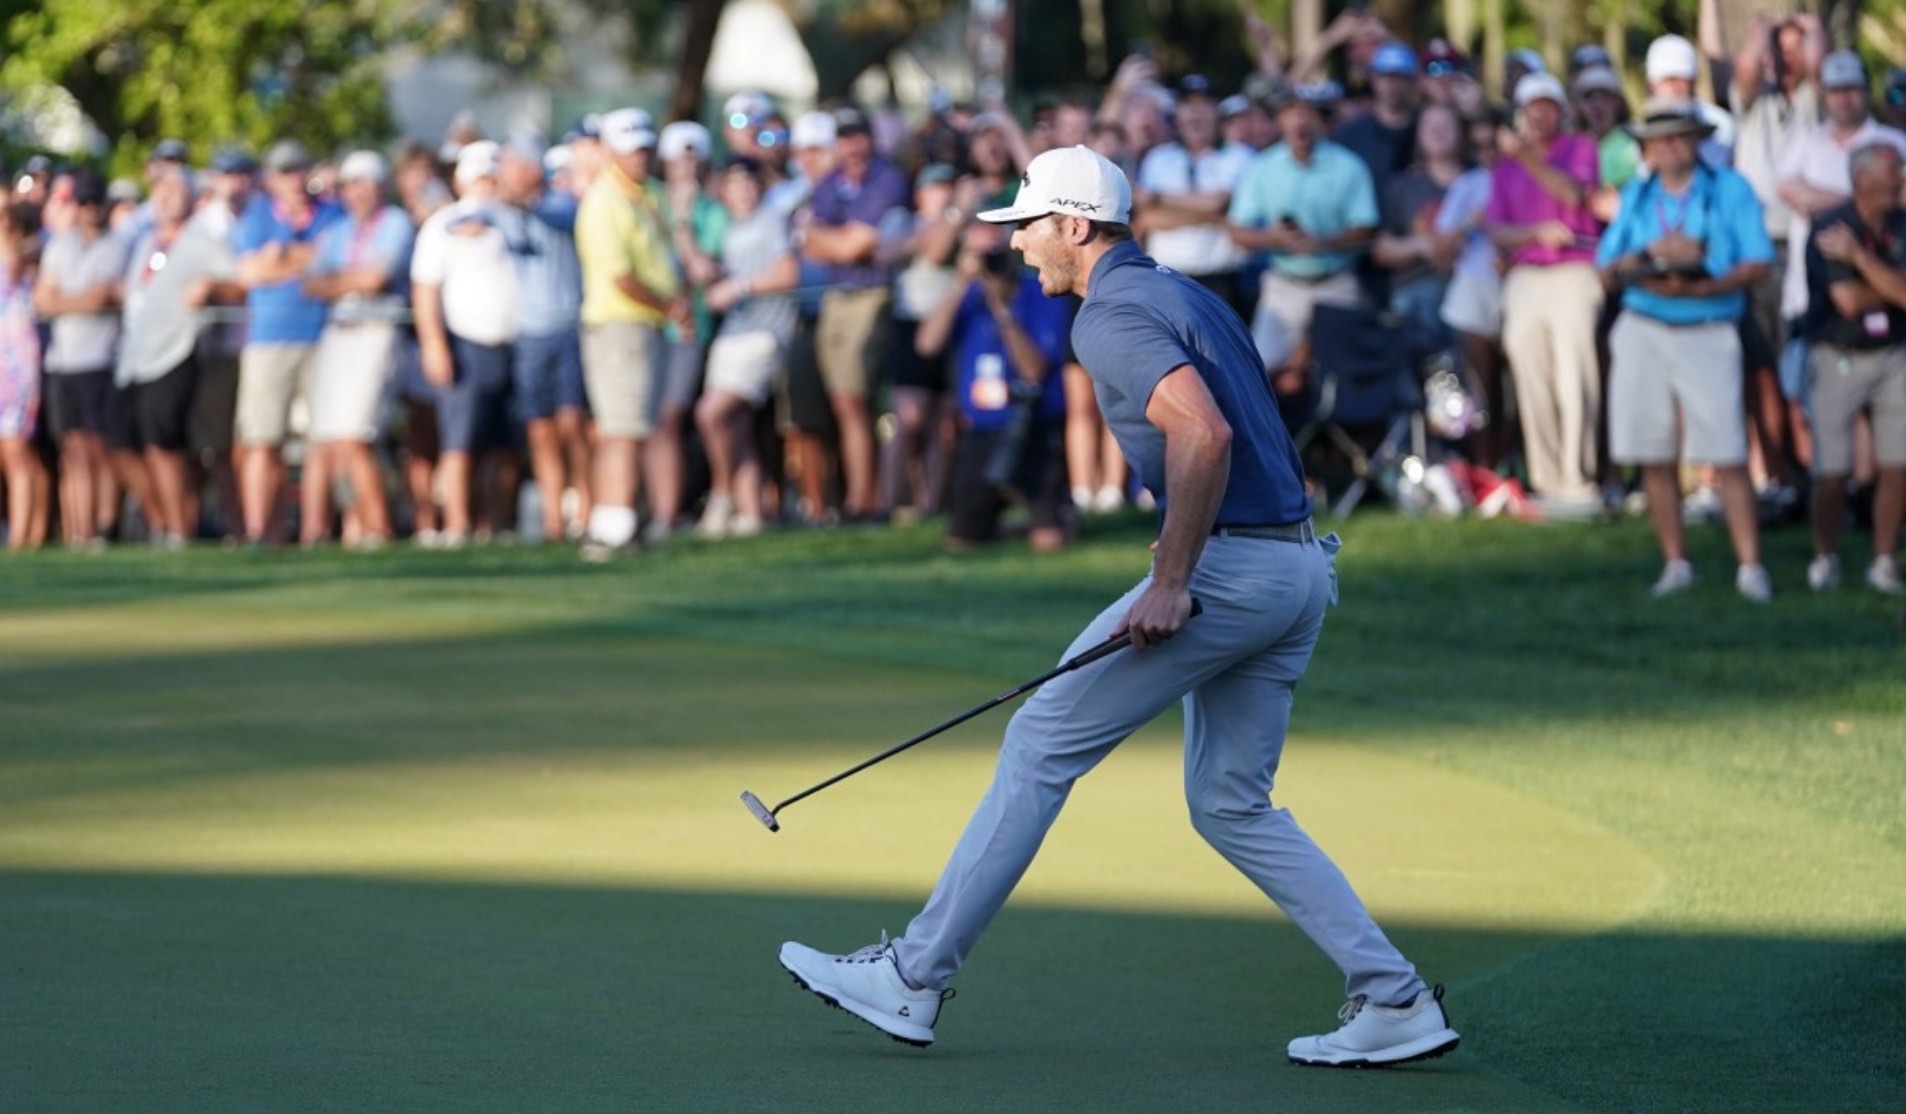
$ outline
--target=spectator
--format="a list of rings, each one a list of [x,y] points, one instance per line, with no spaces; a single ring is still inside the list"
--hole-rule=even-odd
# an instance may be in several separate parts
[[[130,243],[151,225],[150,210],[146,207],[139,184],[129,179],[117,178],[107,184],[107,229],[126,243]]]
[[[199,339],[194,290],[234,279],[237,265],[228,243],[190,220],[196,195],[188,172],[174,167],[153,176],[149,228],[133,243],[123,283],[124,329],[116,366],[120,438],[128,447],[142,453],[154,500],[147,509],[154,541],[168,549],[182,549],[197,530],[197,504],[189,478],[187,451],[198,367],[195,355]]]
[[[1641,173],[1640,146],[1623,126],[1631,117],[1622,80],[1611,68],[1595,66],[1583,70],[1572,78],[1572,88],[1587,133],[1596,139],[1600,185],[1595,198],[1596,216],[1605,223],[1614,220],[1621,191]]]
[[[1684,101],[1696,104],[1703,121],[1714,128],[1714,133],[1702,141],[1701,158],[1711,166],[1720,167],[1731,165],[1735,138],[1735,124],[1732,116],[1718,106],[1696,99],[1696,87],[1700,66],[1700,57],[1693,44],[1681,35],[1662,35],[1652,41],[1646,54],[1645,73],[1648,95],[1651,101]]]
[[[658,201],[665,216],[674,256],[690,296],[693,311],[691,322],[669,328],[666,371],[655,428],[646,445],[643,471],[647,482],[651,541],[670,536],[682,511],[686,463],[682,429],[690,417],[701,382],[702,367],[714,323],[705,298],[706,289],[719,275],[718,259],[728,222],[727,211],[704,189],[712,138],[704,127],[693,121],[677,121],[662,128],[656,149],[663,168],[663,187]]]
[[[1851,470],[1853,418],[1862,408],[1870,413],[1877,478],[1873,509],[1873,558],[1865,579],[1872,589],[1894,596],[1903,591],[1896,552],[1906,509],[1906,214],[1898,202],[1905,184],[1899,147],[1880,139],[1857,147],[1850,158],[1851,201],[1818,215],[1805,254],[1811,309],[1804,328],[1811,346],[1809,362],[1814,441],[1813,538],[1816,555],[1808,569],[1808,582],[1815,591],[1836,587],[1840,578],[1839,542],[1846,511],[1846,484]]]
[[[1415,52],[1407,45],[1394,39],[1378,46],[1370,61],[1370,82],[1373,96],[1371,111],[1346,123],[1332,135],[1333,141],[1357,154],[1369,169],[1373,183],[1385,183],[1411,163],[1417,138],[1416,120],[1419,66]]]
[[[515,266],[520,328],[512,359],[514,416],[524,430],[531,470],[541,500],[541,537],[552,542],[580,533],[589,511],[589,455],[586,400],[580,338],[581,276],[575,238],[577,204],[574,198],[544,184],[539,146],[532,140],[519,137],[500,152],[499,197],[503,204],[497,215]],[[563,507],[569,491],[575,491],[574,530]]]
[[[1512,446],[1514,431],[1507,419],[1501,348],[1501,257],[1485,228],[1497,155],[1497,134],[1505,119],[1493,108],[1466,122],[1470,149],[1479,164],[1458,177],[1445,194],[1433,227],[1437,234],[1461,233],[1463,240],[1440,311],[1441,321],[1455,331],[1466,364],[1482,390],[1486,418],[1472,433],[1468,445],[1471,463],[1493,471],[1504,462]]]
[[[423,373],[436,390],[440,456],[437,472],[443,506],[443,546],[458,549],[471,540],[477,499],[476,466],[479,456],[506,445],[506,407],[513,346],[521,331],[516,273],[497,200],[498,145],[485,139],[467,145],[457,159],[454,183],[459,200],[430,217],[417,233],[409,277]]]
[[[1452,106],[1465,118],[1478,114],[1485,106],[1486,94],[1476,76],[1474,63],[1469,57],[1446,40],[1439,38],[1431,41],[1424,50],[1421,92],[1425,102]]]
[[[844,485],[843,515],[849,522],[876,519],[879,507],[872,419],[867,402],[877,371],[869,365],[875,339],[887,315],[893,268],[878,263],[879,228],[892,210],[907,207],[912,190],[899,170],[874,152],[867,121],[859,111],[849,108],[837,113],[836,170],[816,186],[803,251],[808,260],[823,265],[829,290],[824,294],[816,324],[816,356],[837,428]]]
[[[1026,151],[1026,142],[1010,116],[998,112],[987,112],[975,116],[967,138],[966,159],[970,174],[960,182],[954,203],[970,212],[1008,204],[1018,186],[1021,169],[1030,158]]]
[[[799,269],[782,215],[764,206],[764,173],[754,160],[733,158],[720,177],[720,194],[731,221],[720,248],[721,277],[708,288],[709,307],[724,318],[709,348],[706,388],[695,412],[711,471],[711,491],[696,532],[702,537],[752,536],[764,529],[763,476],[757,450],[757,422],[785,368],[786,352],[795,328],[796,309],[787,294],[799,283]]]
[[[1600,379],[1595,328],[1604,291],[1592,260],[1599,227],[1590,206],[1598,181],[1596,143],[1591,137],[1565,131],[1566,96],[1559,80],[1545,73],[1523,77],[1517,92],[1518,127],[1500,130],[1487,221],[1492,240],[1511,257],[1502,292],[1503,344],[1513,378],[1530,482],[1552,513],[1573,515],[1600,511],[1596,433],[1600,419]]]
[[[1254,153],[1240,146],[1219,146],[1217,108],[1210,82],[1198,75],[1190,75],[1180,82],[1175,113],[1177,140],[1157,145],[1142,159],[1136,180],[1136,225],[1148,253],[1160,264],[1184,273],[1215,292],[1248,320],[1252,308],[1243,302],[1238,273],[1244,254],[1231,240],[1225,223],[1234,189]]]
[[[691,306],[678,280],[664,218],[646,187],[656,138],[647,112],[627,107],[604,115],[601,140],[610,157],[582,200],[577,217],[577,244],[583,284],[582,312],[584,377],[598,429],[592,511],[583,548],[584,559],[600,562],[632,547],[638,535],[636,507],[641,444],[652,434],[665,372],[663,328],[669,323],[692,328]]]
[[[1539,53],[1529,48],[1518,48],[1508,52],[1504,59],[1504,79],[1502,89],[1503,95],[1511,104],[1519,102],[1521,82],[1529,76],[1548,74],[1546,64]]]
[[[330,538],[330,498],[337,478],[349,485],[358,535],[345,541],[366,551],[382,548],[394,535],[382,475],[371,449],[380,429],[380,407],[396,363],[397,323],[406,306],[407,279],[415,231],[405,210],[386,201],[388,168],[381,154],[361,149],[344,158],[337,177],[346,217],[321,232],[304,292],[332,308],[315,358],[311,398],[311,426],[303,492],[302,541],[308,546]]]
[[[1889,143],[1906,156],[1906,134],[1877,122],[1871,115],[1867,76],[1863,61],[1853,51],[1836,51],[1823,59],[1819,75],[1827,118],[1788,147],[1778,171],[1780,196],[1792,214],[1786,242],[1797,247],[1809,243],[1813,217],[1844,205],[1851,198],[1850,153],[1873,143]],[[1791,321],[1810,313],[1807,267],[1802,252],[1791,252],[1782,295],[1782,315]],[[1789,394],[1798,394],[1798,386],[1789,379]]]
[[[108,459],[107,438],[114,401],[114,361],[121,323],[116,311],[118,285],[126,264],[126,245],[105,229],[104,187],[97,177],[82,173],[73,178],[74,226],[47,243],[35,287],[35,308],[51,325],[43,362],[52,431],[60,447],[61,520],[67,545],[92,548],[104,545],[99,530],[117,519],[119,488]]]
[[[1618,219],[1600,243],[1596,262],[1622,306],[1611,335],[1612,364],[1609,385],[1610,452],[1616,463],[1639,466],[1665,568],[1650,593],[1658,598],[1687,590],[1695,579],[1685,543],[1678,457],[1710,465],[1718,471],[1722,505],[1738,561],[1736,590],[1749,601],[1768,602],[1772,584],[1761,562],[1755,494],[1747,472],[1747,436],[1741,400],[1743,367],[1737,322],[1746,309],[1746,294],[1770,266],[1773,251],[1750,183],[1730,169],[1702,165],[1697,144],[1713,129],[1690,102],[1649,102],[1642,122],[1630,126],[1652,175],[1625,190]]]
[[[885,362],[890,378],[890,400],[894,421],[883,462],[883,506],[890,514],[906,508],[920,517],[938,512],[947,458],[945,402],[949,393],[948,362],[943,355],[921,356],[916,345],[919,326],[956,283],[952,264],[961,229],[970,214],[954,203],[956,170],[947,164],[932,164],[916,177],[911,219],[883,235],[883,254],[900,269],[895,280],[890,337]]]
[[[1255,320],[1282,338],[1266,356],[1270,369],[1284,369],[1277,389],[1284,394],[1294,393],[1302,383],[1309,347],[1306,337],[1314,307],[1320,304],[1353,306],[1361,300],[1354,272],[1357,261],[1374,237],[1381,218],[1367,165],[1349,150],[1321,138],[1322,122],[1316,107],[1285,93],[1277,104],[1277,118],[1283,141],[1253,158],[1237,184],[1228,215],[1233,241],[1247,250],[1271,252],[1271,263],[1264,275]]]
[[[765,206],[790,216],[810,201],[815,186],[830,175],[834,170],[837,127],[833,114],[818,111],[804,114],[794,122],[789,138],[792,161],[796,172],[791,176],[769,187],[763,202]]]
[[[800,269],[797,324],[789,346],[786,370],[779,394],[779,424],[784,444],[783,460],[786,475],[798,488],[797,513],[788,516],[812,525],[838,519],[836,511],[830,509],[834,462],[832,451],[835,423],[818,367],[816,317],[828,268],[807,258],[798,250],[811,224],[813,189],[834,172],[837,129],[833,114],[816,111],[799,116],[790,132],[790,143],[797,175],[766,190],[763,206],[786,214]]]
[[[765,125],[774,112],[773,102],[764,94],[750,89],[733,93],[724,103],[722,118],[722,136],[727,153],[732,157],[748,158],[758,164],[780,154],[777,150],[772,152],[762,146],[761,139]]]
[[[975,224],[966,229],[957,271],[959,281],[921,325],[916,342],[923,356],[953,352],[960,426],[949,505],[947,548],[960,550],[997,541],[1008,490],[1025,502],[1032,517],[1028,543],[1038,552],[1061,548],[1069,537],[1062,430],[1065,409],[1061,372],[1074,308],[1069,299],[1045,298],[1036,277],[1025,270],[1007,246],[1006,238],[995,225]]]
[[[1096,120],[1098,126],[1117,126],[1121,140],[1121,168],[1131,175],[1147,150],[1169,137],[1170,95],[1159,85],[1156,66],[1147,54],[1134,54],[1121,61],[1101,101]]]
[[[1776,506],[1798,504],[1800,455],[1795,435],[1805,428],[1804,410],[1784,399],[1776,369],[1787,338],[1786,320],[1781,311],[1782,287],[1788,267],[1788,236],[1794,217],[1780,196],[1780,167],[1788,150],[1819,124],[1823,110],[1817,75],[1827,47],[1819,19],[1808,12],[1787,19],[1758,14],[1749,24],[1738,45],[1728,86],[1731,107],[1740,125],[1735,165],[1754,187],[1775,252],[1774,265],[1749,296],[1749,312],[1742,319],[1743,346],[1749,375],[1748,398],[1763,475]],[[1718,19],[1704,20],[1704,30],[1718,37]],[[1718,55],[1722,43],[1711,43]]]
[[[402,434],[401,470],[409,507],[412,542],[423,549],[438,548],[443,540],[436,491],[436,473],[441,447],[437,421],[438,391],[425,375],[415,327],[400,332],[396,356],[396,397]],[[435,214],[455,201],[441,174],[434,150],[412,141],[398,150],[394,171],[397,198],[418,230]]]
[[[265,197],[255,200],[236,230],[240,280],[247,288],[248,333],[241,359],[236,421],[239,481],[245,537],[253,545],[265,543],[273,533],[285,471],[282,449],[290,433],[290,416],[298,398],[307,398],[313,360],[327,308],[304,294],[302,280],[314,256],[317,236],[344,215],[332,204],[314,202],[306,187],[311,158],[300,143],[286,139],[273,146],[265,158]]]
[[[232,268],[186,289],[186,302],[200,317],[190,441],[196,471],[194,492],[201,490],[208,479],[218,508],[217,523],[221,536],[233,542],[243,536],[242,518],[233,458],[240,364],[247,331],[242,310],[248,293],[238,278],[234,245],[237,226],[256,196],[257,160],[246,150],[228,147],[214,154],[207,188],[191,221],[196,233],[209,237],[231,257]]]
[[[1887,76],[1882,93],[1880,112],[1884,123],[1896,129],[1906,127],[1906,68],[1894,67]]]
[[[568,174],[570,188],[579,199],[586,193],[611,159],[602,138],[603,116],[593,113],[582,115],[574,129],[565,136],[565,145],[570,151]]]
[[[36,549],[44,544],[47,529],[48,478],[34,445],[42,396],[41,345],[34,305],[34,269],[39,246],[38,208],[29,202],[15,201],[0,209],[0,464],[8,508],[7,539],[10,550]]]
[[[1381,204],[1383,227],[1373,246],[1374,261],[1388,271],[1389,307],[1409,324],[1416,352],[1438,351],[1448,346],[1440,313],[1454,265],[1469,238],[1469,230],[1458,227],[1439,230],[1437,218],[1447,192],[1469,167],[1465,124],[1451,105],[1430,104],[1419,113],[1413,165],[1386,181]]]

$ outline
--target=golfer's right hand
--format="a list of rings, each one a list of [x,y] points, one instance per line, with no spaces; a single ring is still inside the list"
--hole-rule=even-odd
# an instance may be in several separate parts
[[[1134,649],[1143,649],[1147,646],[1165,641],[1184,628],[1192,615],[1192,598],[1188,588],[1170,588],[1153,581],[1138,598],[1113,634],[1130,633]]]

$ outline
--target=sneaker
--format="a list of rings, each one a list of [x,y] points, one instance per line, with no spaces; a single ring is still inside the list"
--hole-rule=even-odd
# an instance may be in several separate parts
[[[1748,601],[1758,603],[1769,603],[1774,596],[1770,577],[1764,566],[1756,564],[1740,566],[1737,572],[1736,587],[1739,594]]]
[[[1866,574],[1866,583],[1874,590],[1887,595],[1900,595],[1904,589],[1896,559],[1892,555],[1875,557]]]
[[[1442,1006],[1443,986],[1423,990],[1404,1006],[1375,1006],[1361,996],[1348,1000],[1338,1015],[1343,1024],[1333,1033],[1295,1038],[1288,1046],[1288,1060],[1299,1065],[1349,1068],[1387,1066],[1435,1058],[1456,1048],[1460,1039]]]
[[[795,942],[783,943],[778,960],[800,985],[829,1004],[849,1012],[900,1042],[922,1048],[932,1045],[933,1031],[943,1000],[952,997],[952,991],[921,990],[910,987],[899,974],[892,946],[883,931],[881,941],[845,955],[829,955]]]
[[[717,540],[725,537],[729,534],[734,517],[734,504],[728,496],[720,494],[711,494],[695,529],[695,536],[708,540]]]
[[[737,515],[732,519],[728,532],[729,536],[735,538],[748,538],[760,535],[764,528],[762,519],[758,516],[750,515]]]
[[[1841,582],[1841,559],[1835,554],[1822,554],[1814,557],[1807,568],[1807,583],[1814,592],[1826,591],[1838,588]]]
[[[1650,589],[1650,594],[1653,598],[1660,599],[1689,590],[1694,585],[1695,575],[1690,563],[1684,560],[1676,560],[1667,563],[1658,579]]]
[[[1107,486],[1100,489],[1092,499],[1089,509],[1094,513],[1103,514],[1116,513],[1124,508],[1126,502],[1123,490],[1114,486]]]
[[[1683,521],[1688,524],[1716,524],[1722,521],[1722,504],[1718,488],[1712,485],[1703,484],[1687,495],[1683,504]]]

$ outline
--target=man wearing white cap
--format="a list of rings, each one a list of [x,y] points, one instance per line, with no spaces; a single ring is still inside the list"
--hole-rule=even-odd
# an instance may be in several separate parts
[[[474,506],[474,462],[478,454],[503,447],[507,430],[505,409],[511,376],[512,347],[520,332],[517,282],[508,239],[499,227],[501,205],[496,198],[500,148],[492,140],[467,144],[457,158],[454,181],[460,200],[432,215],[418,231],[411,269],[415,322],[424,374],[438,390],[437,411],[442,454],[438,474],[443,500],[443,540],[450,549],[464,545],[471,537]]]
[[[1699,55],[1692,42],[1679,35],[1664,35],[1655,39],[1648,49],[1644,66],[1649,99],[1663,101],[1683,101],[1695,103],[1703,121],[1714,130],[1701,144],[1701,158],[1711,166],[1727,166],[1732,164],[1735,127],[1733,117],[1718,106],[1695,99],[1700,63]]]
[[[789,147],[795,174],[770,186],[763,200],[763,206],[791,216],[809,201],[815,185],[827,177],[834,168],[837,131],[833,114],[824,112],[808,112],[796,118],[789,132]]]
[[[993,784],[957,845],[932,897],[901,938],[835,957],[790,941],[779,960],[803,985],[904,1043],[928,1046],[949,983],[1034,857],[1074,784],[1131,733],[1182,699],[1185,710],[1186,790],[1195,829],[1266,894],[1344,971],[1350,999],[1338,1031],[1290,1041],[1288,1056],[1299,1064],[1350,1066],[1395,1064],[1440,1055],[1458,1044],[1440,999],[1376,926],[1338,868],[1270,797],[1292,701],[1336,594],[1335,537],[1316,536],[1302,466],[1266,385],[1252,338],[1237,315],[1209,290],[1146,257],[1130,238],[1130,187],[1115,165],[1082,146],[1045,152],[1030,164],[1013,207],[982,213],[980,219],[1017,226],[1011,243],[1037,271],[1044,294],[1085,298],[1073,329],[1073,346],[1093,379],[1101,410],[1137,473],[1157,496],[1162,520],[1149,575],[1085,629],[1067,653],[1079,654],[1123,631],[1133,646],[1051,680],[1018,710],[1006,731]]]
[[[382,477],[370,447],[379,433],[379,407],[394,364],[398,317],[405,308],[406,280],[415,231],[405,210],[386,203],[387,163],[378,152],[362,150],[349,154],[340,165],[338,181],[346,218],[321,233],[305,293],[332,306],[315,358],[311,396],[313,449],[306,456],[301,540],[309,545],[329,538],[331,477],[342,476],[350,484],[360,536],[347,540],[366,548],[380,547],[392,533]]]
[[[763,126],[774,111],[773,103],[765,94],[751,90],[743,90],[732,94],[723,104],[722,133],[729,155],[759,160],[767,158],[770,153],[764,150],[761,141]]]
[[[608,163],[584,196],[578,212],[576,237],[583,278],[583,362],[589,398],[598,427],[593,506],[582,555],[598,562],[632,546],[638,536],[635,500],[640,472],[640,446],[653,432],[665,368],[664,327],[671,323],[692,332],[693,320],[672,255],[665,220],[647,186],[656,138],[648,112],[629,107],[603,115],[601,127]]]
[[[1566,95],[1559,80],[1544,72],[1525,76],[1516,89],[1517,127],[1500,131],[1486,222],[1491,237],[1510,260],[1502,291],[1503,349],[1511,364],[1530,482],[1553,514],[1584,515],[1600,512],[1596,439],[1602,397],[1595,328],[1605,292],[1592,260],[1600,226],[1591,208],[1599,182],[1597,142],[1588,135],[1565,132]]]
[[[566,490],[575,492],[577,522],[587,518],[589,454],[580,337],[581,274],[575,245],[576,199],[545,184],[542,153],[534,139],[519,137],[502,148],[499,182],[500,226],[507,238],[516,270],[520,329],[512,359],[514,417],[523,431],[532,472],[541,496],[542,538],[553,541],[569,535],[563,501]]]

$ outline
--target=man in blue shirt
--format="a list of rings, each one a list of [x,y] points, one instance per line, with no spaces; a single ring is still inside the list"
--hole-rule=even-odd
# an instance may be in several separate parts
[[[287,140],[272,146],[264,162],[264,195],[255,197],[235,230],[234,243],[240,258],[239,279],[247,291],[248,333],[241,357],[235,433],[240,500],[246,540],[254,544],[264,543],[271,531],[284,478],[283,449],[293,402],[308,388],[314,355],[326,318],[325,304],[307,296],[301,286],[320,232],[343,215],[338,206],[313,200],[307,182],[312,160],[301,144]]]
[[[1381,221],[1374,182],[1362,159],[1347,148],[1322,138],[1323,122],[1316,107],[1286,90],[1273,96],[1283,140],[1248,163],[1233,193],[1228,217],[1233,241],[1248,251],[1269,251],[1269,266],[1263,275],[1255,328],[1279,340],[1269,347],[1289,353],[1272,371],[1290,370],[1290,377],[1279,382],[1280,392],[1294,393],[1301,384],[1301,371],[1308,362],[1307,333],[1316,305],[1357,306],[1362,296],[1355,274],[1357,263],[1374,239]]]
[[[1006,238],[992,224],[969,225],[958,263],[958,282],[920,324],[914,343],[922,357],[938,358],[950,348],[954,355],[954,390],[961,422],[949,492],[947,547],[955,551],[996,541],[1008,493],[1024,502],[1031,514],[1030,547],[1038,551],[1057,550],[1070,540],[1062,427],[1066,411],[1062,379],[1074,309],[1068,299],[1048,299],[1007,248]]]
[[[1054,679],[1021,707],[1007,728],[994,782],[957,846],[930,900],[901,937],[836,957],[790,941],[779,960],[804,986],[905,1043],[929,1045],[947,985],[1028,866],[1076,781],[1130,734],[1182,698],[1186,725],[1186,792],[1195,829],[1281,908],[1344,971],[1349,999],[1336,1032],[1292,1040],[1287,1053],[1295,1063],[1338,1066],[1394,1064],[1440,1055],[1458,1044],[1440,997],[1384,936],[1336,866],[1270,797],[1294,695],[1336,594],[1335,537],[1317,538],[1300,465],[1242,322],[1214,293],[1146,257],[1130,239],[1130,186],[1115,165],[1083,146],[1050,150],[1031,162],[1012,208],[981,213],[982,220],[1018,225],[1011,243],[1037,271],[1044,294],[1085,298],[1073,328],[1074,348],[1093,381],[1100,409],[1134,469],[1157,497],[1162,518],[1151,574],[1089,624],[1067,653],[1076,655],[1123,631],[1134,647]],[[1194,596],[1204,611],[1191,619]]]
[[[1610,289],[1619,291],[1622,307],[1610,336],[1611,367],[1608,391],[1609,450],[1616,463],[1639,465],[1652,520],[1666,565],[1650,592],[1658,598],[1686,591],[1695,579],[1684,542],[1678,457],[1714,465],[1719,473],[1724,511],[1739,563],[1735,585],[1742,596],[1757,603],[1771,599],[1771,581],[1760,562],[1757,499],[1746,469],[1747,455],[1739,323],[1746,309],[1746,291],[1767,275],[1774,256],[1759,202],[1749,182],[1731,169],[1706,165],[1699,158],[1699,142],[1714,131],[1691,102],[1658,101],[1648,104],[1642,121],[1628,125],[1653,173],[1624,189],[1618,217],[1601,240],[1596,260]]]
[[[514,415],[524,432],[532,473],[540,493],[543,537],[554,542],[568,533],[561,506],[566,487],[585,494],[588,488],[587,408],[580,349],[581,274],[575,239],[577,203],[573,196],[545,189],[542,150],[532,139],[520,137],[501,148],[498,193],[504,205],[496,215],[516,268],[521,326],[512,362]]]

